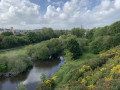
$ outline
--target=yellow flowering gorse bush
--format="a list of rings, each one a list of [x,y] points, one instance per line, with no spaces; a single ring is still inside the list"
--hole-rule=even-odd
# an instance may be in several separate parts
[[[87,90],[92,90],[94,87],[93,83],[92,85],[87,86]]]
[[[83,85],[87,83],[88,82],[84,79],[83,78],[81,82]]]
[[[100,71],[103,71],[107,69],[103,67],[103,68],[100,69]]]

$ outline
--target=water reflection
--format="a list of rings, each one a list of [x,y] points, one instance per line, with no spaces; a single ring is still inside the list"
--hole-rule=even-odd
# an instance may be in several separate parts
[[[60,60],[55,60],[43,62],[44,61],[38,62],[34,62],[34,65],[32,69],[25,73],[23,73],[23,74],[16,77],[7,78],[7,79],[4,78],[0,79],[0,90],[16,90],[17,85],[21,82],[22,82],[26,85],[27,89],[28,90],[34,90],[37,85],[38,85],[41,80],[40,79],[41,74],[44,73],[45,73],[46,77],[49,78],[53,75],[54,75],[54,74],[58,69],[59,71],[60,66],[64,64],[65,62],[64,58],[62,57],[60,57]]]

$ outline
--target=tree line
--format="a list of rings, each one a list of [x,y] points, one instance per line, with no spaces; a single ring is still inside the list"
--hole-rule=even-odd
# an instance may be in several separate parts
[[[65,39],[72,36],[69,35],[73,35],[76,36],[76,39],[79,44],[80,48],[85,50],[86,47],[88,51],[89,50],[94,53],[97,54],[102,51],[108,50],[109,49],[120,44],[120,21],[118,21],[114,23],[109,26],[94,28],[89,30],[82,28],[74,28],[71,30],[54,30],[51,28],[44,28],[41,30],[37,32],[32,31],[28,32],[24,35],[20,34],[14,35],[10,32],[4,32],[1,34],[0,35],[0,49],[12,48],[14,47],[26,45],[34,43],[37,43],[42,41],[49,40],[53,38],[61,38],[61,37]],[[84,44],[85,47],[84,48],[82,44]]]
[[[59,36],[64,34],[64,35],[68,33],[68,31],[64,30],[54,30],[51,28],[43,28],[43,29],[36,32],[34,31],[30,31],[25,34],[26,35],[20,34],[14,34],[11,32],[4,32],[0,34],[0,49],[5,49],[12,48],[20,46],[22,46],[30,44],[37,43],[42,41],[51,39],[52,38],[58,38]]]

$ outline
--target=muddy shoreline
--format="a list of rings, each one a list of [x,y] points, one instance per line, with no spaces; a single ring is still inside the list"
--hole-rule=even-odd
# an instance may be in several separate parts
[[[31,70],[33,66],[29,66],[25,71],[21,72],[12,72],[0,73],[0,78],[4,78],[15,77],[19,75],[23,75],[22,74]]]

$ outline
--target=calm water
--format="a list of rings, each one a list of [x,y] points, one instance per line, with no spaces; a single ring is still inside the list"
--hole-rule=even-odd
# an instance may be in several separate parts
[[[47,78],[50,78],[53,74],[54,76],[55,72],[59,70],[60,66],[64,64],[65,62],[64,58],[62,57],[60,57],[60,60],[56,60],[43,62],[35,62],[33,68],[28,71],[29,72],[23,73],[23,74],[16,77],[6,78],[4,78],[0,79],[0,90],[16,90],[16,88],[20,82],[21,82],[26,85],[27,90],[34,90],[37,86],[41,80],[40,79],[41,74],[44,73],[45,73]]]

